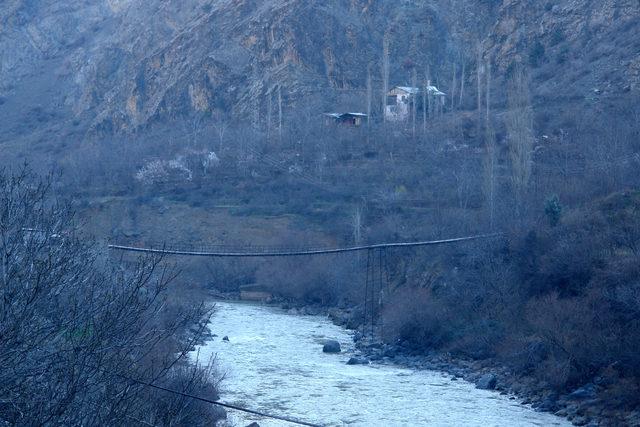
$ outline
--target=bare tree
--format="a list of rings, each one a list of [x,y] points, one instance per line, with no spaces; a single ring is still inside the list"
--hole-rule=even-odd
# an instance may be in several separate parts
[[[427,131],[427,113],[428,115],[427,108],[428,92],[429,80],[429,76],[428,68],[426,72],[425,70],[425,81],[423,87],[422,94],[423,92],[423,133],[426,137]]]
[[[272,113],[273,108],[272,103],[272,95],[271,90],[268,90],[266,94],[267,98],[267,112],[266,125],[267,137],[267,141],[271,141],[271,130],[273,118],[272,119],[273,111]]]
[[[512,172],[512,184],[515,197],[517,214],[522,214],[532,172],[532,157],[534,141],[533,128],[533,111],[531,103],[527,77],[524,69],[520,68],[515,71],[508,88],[508,112],[505,120]]]
[[[428,114],[429,118],[433,118],[433,114],[432,97],[429,90],[432,84],[431,80],[430,69],[431,68],[427,67],[426,77],[427,87],[425,88],[427,93],[427,100]]]
[[[459,104],[459,108],[461,108],[463,104],[464,98],[465,83],[466,79],[465,80],[466,70],[466,63],[463,57],[461,74],[460,75],[460,87]]]
[[[496,194],[497,170],[498,161],[497,157],[496,138],[495,132],[490,122],[488,120],[485,131],[485,146],[484,169],[484,191],[488,214],[490,231],[495,229],[495,216]]]
[[[489,59],[487,59],[486,66],[486,121],[488,126],[490,119],[490,112],[491,92],[491,81],[492,77],[491,72],[491,63]]]
[[[457,75],[457,66],[455,62],[453,64],[452,80],[451,91],[450,97],[451,95],[451,111],[455,111],[455,104],[456,90],[457,78],[456,73]]]
[[[382,89],[382,100],[383,122],[386,122],[386,113],[385,115],[387,100],[387,94],[389,90],[390,64],[390,37],[388,32],[384,34],[383,43],[382,66],[382,78],[383,82]]]
[[[216,119],[215,128],[218,139],[218,150],[221,155],[224,148],[224,144],[225,136],[230,126],[228,121],[223,114],[217,114]]]
[[[279,139],[281,142],[282,138],[283,115],[282,95],[281,86],[282,85],[278,85],[277,98],[278,96],[278,129]]]
[[[362,243],[363,218],[363,210],[361,206],[357,206],[354,210],[352,217],[353,237],[355,245]]]
[[[478,123],[480,123],[480,119],[482,111],[482,71],[483,66],[482,55],[482,45],[479,41],[477,46],[476,69],[477,91],[477,103]]]
[[[367,72],[367,95],[366,93],[367,101],[366,99],[367,105],[367,129],[369,135],[371,128],[371,123],[373,95],[373,88],[371,68],[371,64],[368,65]]]
[[[412,119],[412,135],[415,140],[416,134],[417,107],[418,93],[414,93],[411,97]],[[417,71],[414,67],[412,74],[412,88],[417,88]]]
[[[167,298],[167,286],[175,276],[157,257],[133,260],[133,269],[121,263],[112,263],[96,249],[85,244],[66,205],[50,198],[51,180],[39,181],[24,170],[12,176],[0,175],[0,400],[0,423],[11,425],[128,425],[135,419],[158,425],[212,422],[218,417],[210,408],[168,396],[162,396],[126,379],[131,378],[177,388],[182,392],[194,392],[217,399],[216,386],[203,376],[200,368],[185,363],[185,356],[208,323],[207,309],[197,304],[188,309],[178,307]],[[195,326],[198,333],[187,332]]]

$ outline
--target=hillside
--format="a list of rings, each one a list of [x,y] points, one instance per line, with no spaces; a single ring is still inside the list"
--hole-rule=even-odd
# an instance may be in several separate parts
[[[608,108],[610,103],[637,93],[640,87],[639,6],[636,2],[569,0],[531,5],[516,1],[458,2],[425,1],[415,2],[352,0],[325,2],[290,0],[250,1],[246,0],[166,2],[91,1],[41,2],[36,6],[27,1],[11,0],[0,16],[0,112],[5,118],[2,140],[28,135],[36,140],[47,130],[47,138],[91,130],[89,135],[128,132],[162,121],[214,116],[264,127],[269,102],[277,102],[278,87],[288,115],[301,110],[311,114],[342,108],[365,110],[367,68],[371,65],[376,95],[381,88],[381,59],[384,33],[390,38],[391,84],[409,84],[414,67],[421,83],[427,70],[445,91],[451,91],[454,64],[458,73],[465,62],[468,106],[473,105],[476,43],[483,38],[483,56],[495,64],[496,102],[500,102],[501,79],[517,62],[530,66],[535,99],[546,106],[578,100],[584,108]]]

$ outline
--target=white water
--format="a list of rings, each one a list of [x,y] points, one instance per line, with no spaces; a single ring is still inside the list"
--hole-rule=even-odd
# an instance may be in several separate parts
[[[352,338],[348,331],[334,325],[322,316],[292,316],[277,308],[239,303],[217,303],[218,310],[209,328],[219,336],[198,349],[201,360],[217,353],[219,369],[228,376],[223,384],[222,401],[257,410],[301,419],[323,425],[388,426],[570,426],[568,422],[552,415],[537,412],[495,392],[480,390],[463,381],[453,381],[446,375],[431,371],[420,371],[388,365],[349,366],[345,364],[353,350]],[[244,426],[256,420],[262,426],[286,426],[292,424],[230,411],[229,415],[233,425]],[[336,355],[322,354],[322,342],[326,339],[336,339],[342,344],[343,354]],[[221,341],[226,334],[230,342]]]

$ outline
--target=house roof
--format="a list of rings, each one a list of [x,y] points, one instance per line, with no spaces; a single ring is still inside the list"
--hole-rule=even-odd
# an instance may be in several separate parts
[[[416,94],[420,92],[420,89],[417,87],[398,86],[397,86],[393,89],[398,89],[410,94]]]
[[[430,95],[437,96],[446,96],[446,94],[445,93],[440,91],[437,87],[430,85],[431,86],[427,86],[427,91]]]
[[[415,95],[421,92],[420,88],[416,87],[399,86],[395,86],[392,90],[399,90],[411,95]],[[435,86],[430,85],[426,87],[428,94],[434,96],[447,96]]]
[[[352,117],[367,117],[367,114],[361,113],[347,112],[345,113],[322,113],[326,116],[338,119],[351,116]]]

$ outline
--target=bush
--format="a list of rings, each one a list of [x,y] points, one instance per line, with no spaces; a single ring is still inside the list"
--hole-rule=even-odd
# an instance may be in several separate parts
[[[435,299],[432,292],[428,289],[414,288],[404,288],[393,294],[383,314],[384,331],[386,340],[393,342],[405,342],[413,348],[422,349],[435,349],[440,348],[450,340],[453,332],[453,326],[449,320],[447,312],[447,307]]]
[[[532,67],[536,68],[544,62],[545,58],[546,51],[544,46],[538,39],[531,47],[529,51],[529,62]]]
[[[559,222],[561,217],[562,211],[562,207],[559,200],[558,196],[554,195],[548,199],[545,203],[545,214],[551,227],[555,227]]]

